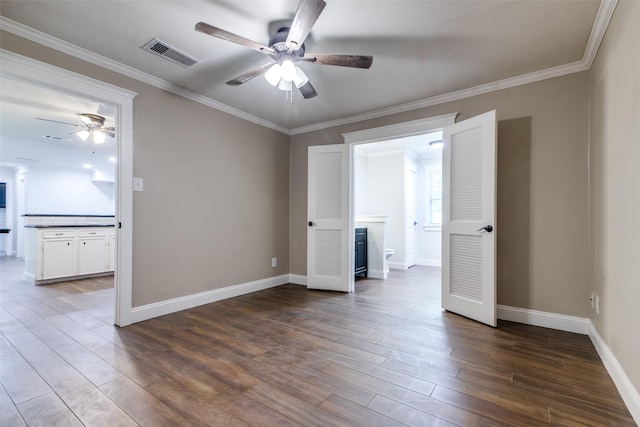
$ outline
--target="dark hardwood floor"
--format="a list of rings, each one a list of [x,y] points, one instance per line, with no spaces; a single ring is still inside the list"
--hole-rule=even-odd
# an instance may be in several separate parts
[[[298,285],[287,285],[191,309],[122,328],[112,327],[114,294],[111,277],[40,286],[30,285],[22,280],[22,263],[12,258],[0,259],[0,381],[0,425],[193,426],[400,426],[530,426],[550,424],[569,426],[631,426],[635,424],[587,336],[505,322],[494,329],[440,310],[439,269],[416,266],[405,272],[392,271],[388,280],[358,280],[355,294],[310,291]]]

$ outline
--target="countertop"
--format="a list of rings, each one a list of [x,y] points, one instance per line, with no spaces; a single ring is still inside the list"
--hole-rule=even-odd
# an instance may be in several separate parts
[[[107,218],[111,218],[116,216],[114,215],[105,215],[83,214],[23,214],[20,216],[27,217],[86,217]]]
[[[81,224],[59,225],[41,225],[33,224],[31,225],[25,225],[25,228],[76,228],[89,227],[93,228],[102,227],[114,227],[114,225],[112,224]]]

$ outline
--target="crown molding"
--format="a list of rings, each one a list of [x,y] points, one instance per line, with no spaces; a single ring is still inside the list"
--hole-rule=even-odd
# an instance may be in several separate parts
[[[583,57],[583,60],[587,66],[588,69],[590,69],[597,54],[597,52],[606,32],[608,25],[617,5],[618,0],[602,0],[587,43]]]
[[[411,102],[338,119],[319,123],[290,130],[290,134],[294,135],[352,123],[386,116],[441,104],[518,86],[588,70],[586,65],[582,60],[576,62],[497,81],[449,93]]]
[[[500,80],[465,89],[394,106],[301,127],[290,129],[245,112],[136,69],[117,62],[14,21],[0,16],[0,29],[83,60],[119,73],[210,107],[248,121],[288,135],[295,135],[382,117],[428,107],[553,78],[589,70],[595,58],[617,4],[619,0],[602,0],[581,60],[571,63]]]
[[[245,120],[282,133],[289,134],[289,129],[235,108],[159,78],[134,68],[110,59],[91,51],[67,42],[7,18],[0,16],[0,30],[6,31],[26,39],[93,64],[110,70],[199,103]]]

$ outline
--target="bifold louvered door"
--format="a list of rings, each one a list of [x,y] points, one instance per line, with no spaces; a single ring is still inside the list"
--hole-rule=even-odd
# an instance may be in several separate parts
[[[496,117],[495,110],[444,128],[443,166],[442,289],[442,308],[492,326],[496,326],[495,236],[496,200]]]
[[[308,162],[307,277],[307,288],[350,292],[354,290],[354,252],[350,245],[349,234],[351,230],[349,206],[349,146],[344,144],[309,147]]]

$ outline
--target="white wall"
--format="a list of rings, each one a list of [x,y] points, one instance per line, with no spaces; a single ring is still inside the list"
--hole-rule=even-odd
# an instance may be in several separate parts
[[[381,153],[367,154],[355,149],[355,208],[356,216],[377,215],[387,216],[388,220],[386,227],[386,247],[394,249],[395,254],[388,260],[392,268],[402,268],[405,263],[404,243],[405,239],[404,220],[404,164],[407,154],[403,151],[390,151]],[[417,265],[436,266],[441,266],[441,229],[426,229],[426,205],[425,168],[436,169],[441,169],[441,156],[432,156],[425,158],[420,158],[417,163],[418,167],[418,175],[417,220],[419,224],[416,233],[416,261]]]
[[[91,181],[91,171],[63,169],[30,167],[27,172],[26,191],[26,214],[62,214],[111,215],[115,214],[115,187],[113,183]]]
[[[354,151],[355,160],[354,181],[354,211],[356,216],[367,215],[368,209],[367,201],[368,175],[368,162],[367,155],[357,148]]]
[[[368,211],[363,215],[381,215],[387,217],[386,247],[394,249],[395,253],[388,261],[390,266],[397,268],[404,263],[405,256],[404,251],[404,162],[405,156],[403,151],[397,151],[386,153],[369,155],[367,165],[367,203]]]

